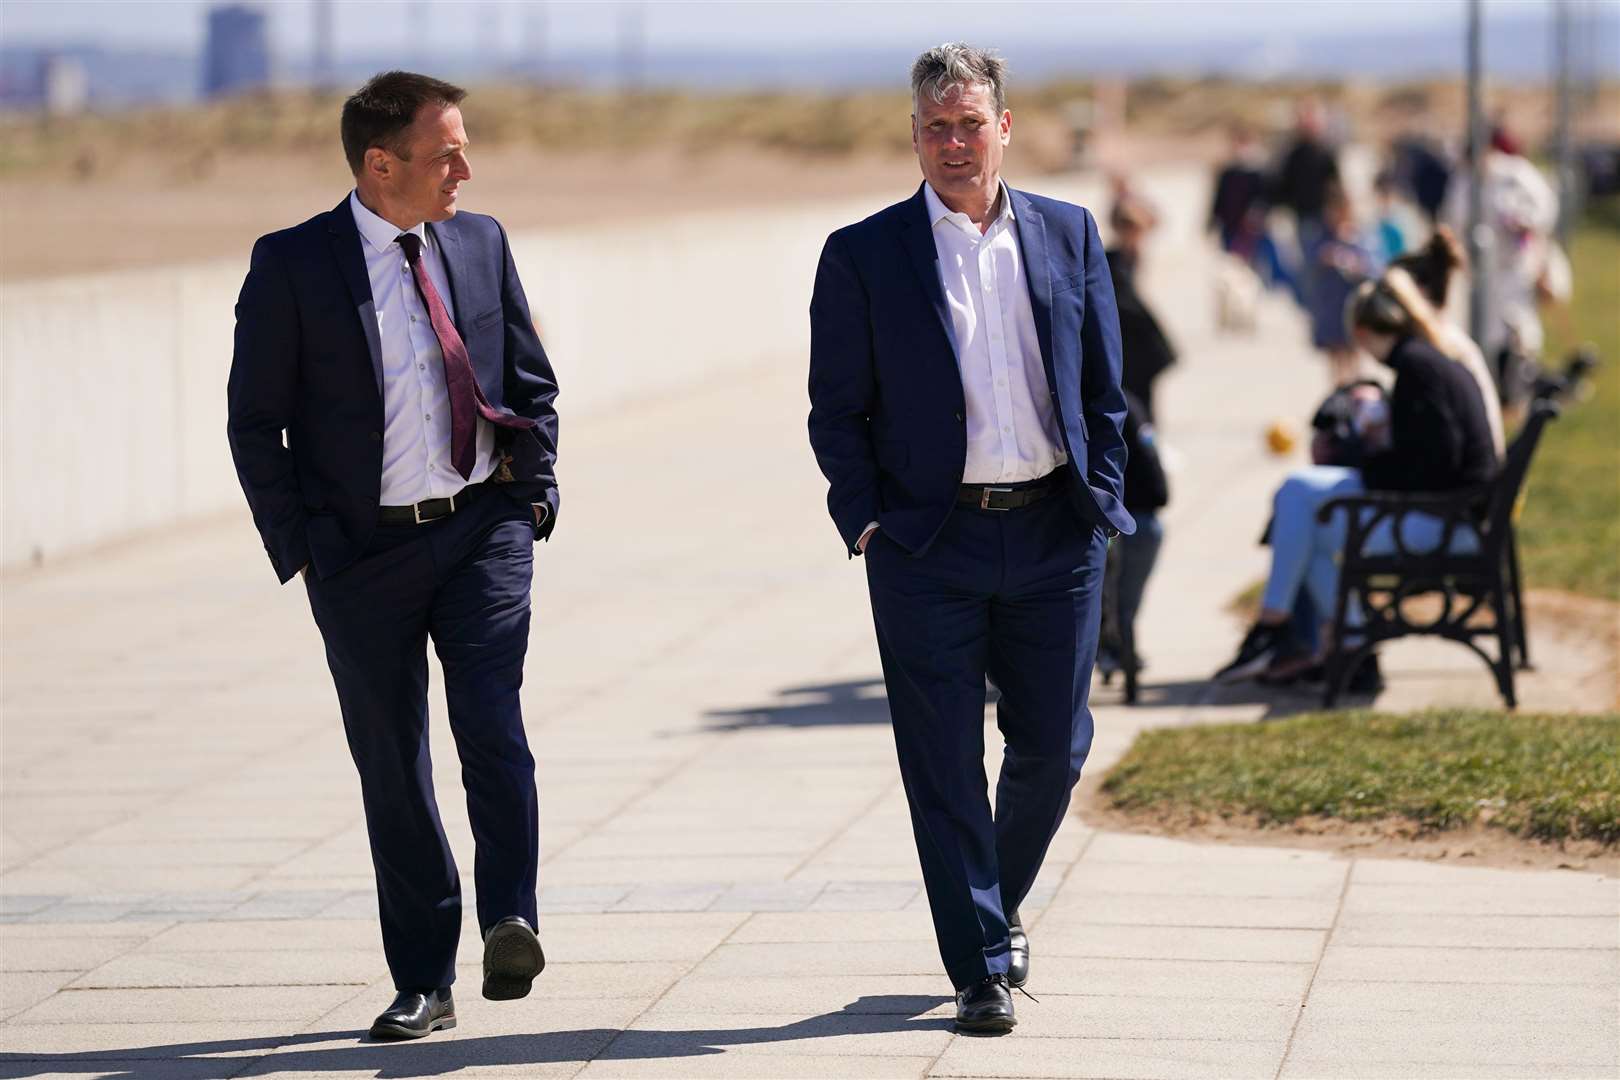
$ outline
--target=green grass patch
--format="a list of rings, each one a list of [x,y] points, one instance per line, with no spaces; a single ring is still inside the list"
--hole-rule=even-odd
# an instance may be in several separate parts
[[[1519,533],[1526,583],[1528,588],[1555,588],[1620,602],[1620,487],[1620,196],[1593,204],[1572,236],[1570,253],[1576,289],[1568,319],[1548,312],[1545,358],[1550,365],[1561,365],[1570,348],[1587,341],[1596,345],[1602,359],[1591,399],[1571,405],[1547,430],[1532,467]]]
[[[1483,710],[1446,709],[1403,716],[1364,711],[1303,714],[1276,722],[1171,728],[1144,732],[1102,783],[1102,791],[1118,810],[1172,816],[1252,817],[1266,825],[1284,825],[1319,816],[1356,823],[1400,819],[1426,832],[1484,823],[1521,837],[1546,840],[1594,840],[1606,845],[1620,844],[1620,713],[1588,716],[1505,714]]]

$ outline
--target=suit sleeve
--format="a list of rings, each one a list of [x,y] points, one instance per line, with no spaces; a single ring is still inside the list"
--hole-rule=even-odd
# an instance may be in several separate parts
[[[555,400],[559,391],[554,372],[540,340],[515,265],[504,229],[499,227],[503,261],[502,303],[505,332],[505,403],[514,413],[536,420],[536,426],[528,431],[515,432],[513,460],[514,482],[521,484],[532,502],[546,505],[549,511],[536,529],[536,539],[547,539],[555,525],[560,503],[556,474],[559,426]]]
[[[257,528],[279,580],[284,583],[310,562],[306,534],[307,517],[297,481],[292,453],[284,442],[284,433],[293,423],[298,380],[299,318],[285,267],[265,238],[255,245],[236,308],[234,347],[227,392],[228,415],[227,434],[237,472]]]
[[[876,387],[870,324],[870,299],[837,233],[826,242],[818,268],[810,307],[811,327],[809,438],[820,469],[829,482],[828,508],[850,554],[858,553],[857,541],[871,522],[879,520],[878,471],[869,424]]]
[[[1084,211],[1086,235],[1084,317],[1081,328],[1082,364],[1082,408],[1086,424],[1089,468],[1088,483],[1122,500],[1124,471],[1127,457],[1123,428],[1127,408],[1121,387],[1122,353],[1118,314],[1112,280],[1094,218],[1089,211]]]

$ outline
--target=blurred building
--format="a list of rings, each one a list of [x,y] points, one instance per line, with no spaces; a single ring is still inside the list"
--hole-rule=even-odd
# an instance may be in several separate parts
[[[268,87],[270,80],[270,60],[267,19],[262,10],[246,5],[233,4],[213,7],[208,12],[202,89],[205,96],[214,97]]]
[[[89,102],[90,80],[85,64],[76,57],[52,55],[42,59],[40,67],[40,98],[46,112],[58,116],[75,114],[84,110]]]

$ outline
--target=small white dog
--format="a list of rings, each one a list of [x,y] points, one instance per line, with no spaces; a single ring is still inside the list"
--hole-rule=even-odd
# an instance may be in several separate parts
[[[1215,282],[1216,322],[1219,330],[1231,332],[1253,333],[1257,325],[1258,309],[1263,288],[1260,278],[1246,262],[1235,256],[1223,253],[1218,260]]]

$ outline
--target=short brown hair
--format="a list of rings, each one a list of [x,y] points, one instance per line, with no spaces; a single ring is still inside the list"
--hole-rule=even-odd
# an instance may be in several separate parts
[[[381,147],[406,160],[402,137],[424,105],[457,106],[467,95],[461,87],[426,75],[396,70],[376,74],[344,102],[340,127],[344,152],[352,172],[358,176],[364,166],[365,153],[371,148]]]

